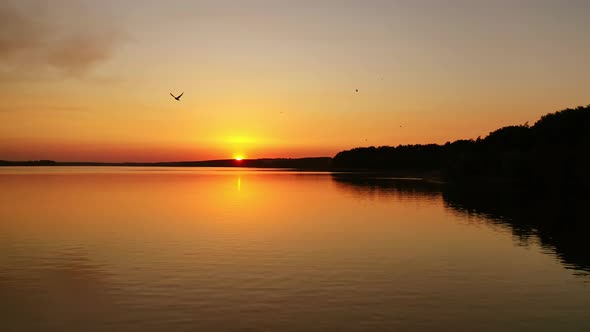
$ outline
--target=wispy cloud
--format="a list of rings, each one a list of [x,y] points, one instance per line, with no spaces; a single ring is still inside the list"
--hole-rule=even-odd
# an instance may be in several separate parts
[[[22,6],[6,4],[0,4],[0,81],[11,81],[71,77],[80,78],[85,77],[96,67],[112,58],[116,50],[126,39],[125,33],[119,28],[111,24],[105,24],[101,26],[84,21],[84,17],[87,13],[83,11],[78,12],[73,15],[69,11],[67,15],[40,5],[30,6]]]

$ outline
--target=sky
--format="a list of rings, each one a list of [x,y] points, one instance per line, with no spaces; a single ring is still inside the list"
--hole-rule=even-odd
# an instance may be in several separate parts
[[[436,143],[481,137],[502,126],[536,122],[541,115],[570,107],[590,104],[590,0],[492,0],[287,1],[237,0],[169,1],[57,0],[53,1],[3,0],[0,4],[0,160],[117,161],[159,161],[278,157],[332,156],[342,150],[362,146]],[[177,102],[168,93],[185,95]]]

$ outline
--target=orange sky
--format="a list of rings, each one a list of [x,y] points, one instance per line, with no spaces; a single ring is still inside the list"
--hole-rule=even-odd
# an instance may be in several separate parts
[[[413,1],[100,1],[7,1],[0,6],[0,160],[158,161],[232,158],[239,154],[249,158],[276,157],[332,156],[341,150],[358,146],[436,143],[482,136],[501,126],[534,122],[543,114],[590,103],[590,45],[588,41],[590,1],[473,1],[461,0],[442,2],[433,0]],[[168,96],[185,91],[180,103]]]

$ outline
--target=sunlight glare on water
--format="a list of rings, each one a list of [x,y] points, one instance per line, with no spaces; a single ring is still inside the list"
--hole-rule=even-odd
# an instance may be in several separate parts
[[[590,331],[590,285],[586,274],[575,273],[553,250],[532,239],[523,246],[511,228],[482,214],[467,213],[453,204],[438,185],[412,181],[383,180],[387,185],[351,180],[330,174],[247,169],[86,167],[82,168],[0,168],[0,317],[5,331],[164,331],[270,331],[438,331],[455,330],[492,331]]]

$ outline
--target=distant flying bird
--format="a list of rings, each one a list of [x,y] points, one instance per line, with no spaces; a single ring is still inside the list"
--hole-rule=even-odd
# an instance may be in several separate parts
[[[182,96],[184,92],[183,92],[178,96],[174,96],[171,92],[170,94],[172,97],[178,101],[180,101],[180,99]]]
[[[360,90],[356,89],[355,88],[355,92],[358,92]]]

